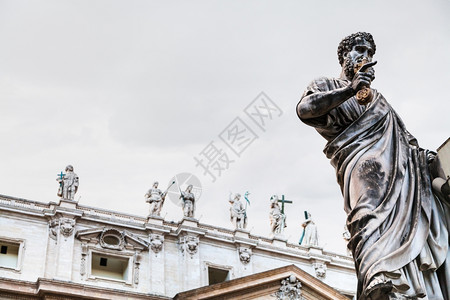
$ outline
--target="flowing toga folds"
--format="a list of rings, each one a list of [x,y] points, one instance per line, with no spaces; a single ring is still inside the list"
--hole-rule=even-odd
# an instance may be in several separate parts
[[[428,299],[450,299],[449,242],[450,205],[433,195],[427,161],[427,151],[419,148],[416,139],[406,130],[402,121],[381,94],[374,90],[374,100],[366,106],[359,105],[354,97],[344,102],[324,115],[313,119],[300,119],[305,123],[314,127],[328,142],[324,151],[334,167],[344,199],[344,207],[348,216],[347,223],[351,236],[348,247],[352,251],[358,276],[358,299],[364,299],[376,283],[391,281],[394,286],[393,292],[399,292],[414,297],[422,297],[427,294]],[[312,93],[329,91],[347,86],[349,82],[341,79],[319,78],[309,85],[302,98]]]

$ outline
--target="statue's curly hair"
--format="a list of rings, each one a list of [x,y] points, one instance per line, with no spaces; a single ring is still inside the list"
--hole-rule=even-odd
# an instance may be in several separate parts
[[[370,33],[362,32],[358,32],[345,37],[340,43],[337,52],[340,65],[342,66],[344,62],[345,56],[348,52],[350,52],[355,43],[356,39],[359,37],[364,39],[369,42],[372,46],[375,55],[376,47],[373,37]]]

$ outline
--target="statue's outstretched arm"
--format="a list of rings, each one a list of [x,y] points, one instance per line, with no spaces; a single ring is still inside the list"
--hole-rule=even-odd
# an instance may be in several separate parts
[[[325,92],[318,92],[307,95],[301,99],[297,106],[297,114],[300,119],[309,119],[319,117],[326,114],[331,110],[350,98],[356,94],[350,85],[349,86]]]
[[[373,68],[370,68],[377,63],[376,62],[372,62],[363,66],[355,75],[348,85],[348,86],[329,91],[306,94],[300,101],[297,106],[297,114],[300,119],[309,119],[322,116],[352,97],[360,90],[364,87],[370,87],[371,82],[373,81],[375,77]]]

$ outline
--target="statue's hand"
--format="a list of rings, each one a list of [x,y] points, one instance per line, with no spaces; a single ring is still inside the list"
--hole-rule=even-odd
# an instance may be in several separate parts
[[[353,78],[351,83],[351,87],[355,93],[365,87],[370,88],[371,83],[374,78],[374,75],[368,72],[357,72]]]
[[[366,64],[362,66],[358,72],[355,75],[352,80],[351,85],[352,88],[355,93],[365,87],[370,87],[371,83],[375,78],[375,72],[374,68],[371,68],[378,62],[374,61]]]

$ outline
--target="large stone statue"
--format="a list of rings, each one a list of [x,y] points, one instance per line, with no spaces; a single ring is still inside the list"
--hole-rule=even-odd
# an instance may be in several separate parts
[[[239,193],[235,194],[234,198],[231,197],[231,192],[229,196],[229,201],[231,205],[230,210],[230,219],[233,224],[234,224],[236,229],[245,229],[247,225],[247,214],[246,212],[247,208],[245,204],[239,199],[241,199],[241,195]]]
[[[286,217],[284,213],[282,213],[281,209],[278,203],[278,197],[279,196],[275,195],[270,198],[270,206],[271,210],[269,215],[270,221],[271,230],[272,234],[277,235],[282,234],[286,226]]]
[[[449,238],[449,203],[435,197],[432,191],[428,165],[433,158],[433,154],[419,147],[416,139],[406,130],[405,125],[383,96],[370,86],[375,77],[372,60],[376,47],[371,34],[359,32],[343,39],[338,48],[338,57],[343,70],[339,78],[318,78],[308,86],[297,107],[298,116],[305,123],[314,127],[327,141],[324,152],[335,168],[337,177],[344,199],[344,207],[348,216],[347,223],[351,236],[348,246],[352,251],[358,278],[357,300],[372,299],[450,299]]]
[[[149,215],[152,216],[160,216],[160,214],[167,192],[162,192],[158,187],[159,182],[155,181],[152,188],[148,190],[148,191],[145,195],[146,200],[150,205]]]
[[[302,238],[301,245],[306,246],[318,246],[318,236],[317,227],[311,217],[310,213],[306,212],[306,219],[302,224],[302,228],[303,226],[304,230]]]
[[[57,179],[56,179],[60,184],[57,195],[63,199],[72,200],[74,200],[75,193],[77,192],[79,184],[79,178],[76,173],[72,172],[74,170],[72,165],[68,165],[65,170],[66,174],[61,173]]]
[[[186,192],[181,192],[180,198],[182,199],[182,205],[184,217],[194,218],[195,204],[195,197],[192,191],[193,186],[192,185],[188,185],[185,191]]]

